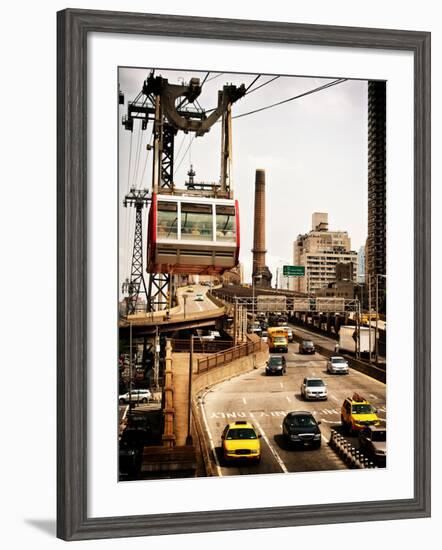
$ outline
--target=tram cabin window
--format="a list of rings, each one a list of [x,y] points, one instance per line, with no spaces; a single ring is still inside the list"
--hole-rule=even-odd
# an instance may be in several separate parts
[[[213,240],[212,211],[212,206],[207,204],[199,204],[181,203],[181,240],[205,240],[209,241]]]
[[[236,241],[236,226],[235,209],[233,206],[221,205],[216,205],[216,241]]]
[[[159,201],[157,209],[158,210],[157,233],[159,239],[177,239],[178,214],[177,213],[177,204],[175,203],[163,201]]]

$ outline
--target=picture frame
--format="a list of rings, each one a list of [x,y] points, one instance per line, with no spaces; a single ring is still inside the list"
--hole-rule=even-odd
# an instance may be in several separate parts
[[[57,128],[57,268],[57,365],[57,536],[65,540],[76,540],[322,524],[427,517],[430,512],[430,228],[430,33],[425,32],[328,26],[273,22],[68,9],[57,14]],[[412,52],[414,59],[414,302],[414,497],[410,499],[315,505],[219,510],[166,514],[92,518],[87,516],[87,424],[87,377],[88,309],[87,282],[88,278],[87,167],[87,83],[88,54],[87,39],[89,33],[114,33],[154,35],[165,37],[197,38],[291,44],[317,45],[328,47],[370,48]]]

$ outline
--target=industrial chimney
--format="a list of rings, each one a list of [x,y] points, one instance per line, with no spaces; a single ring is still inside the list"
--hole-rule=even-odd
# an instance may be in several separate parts
[[[272,275],[269,269],[265,264],[265,257],[266,253],[265,242],[265,171],[262,169],[257,169],[255,179],[255,199],[254,222],[254,237],[252,253],[253,253],[253,264],[252,275],[256,286],[270,288]]]

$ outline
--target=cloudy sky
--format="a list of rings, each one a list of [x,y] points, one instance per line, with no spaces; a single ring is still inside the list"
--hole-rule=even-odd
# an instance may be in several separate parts
[[[241,220],[241,247],[240,260],[244,265],[245,279],[250,280],[253,236],[253,200],[255,169],[262,168],[266,170],[267,263],[275,277],[277,267],[293,263],[292,248],[297,235],[310,231],[312,212],[329,212],[329,229],[348,231],[354,251],[365,243],[367,229],[367,81],[347,81],[329,88],[263,111],[233,120],[233,182],[235,198],[239,200]],[[151,136],[151,126],[142,133],[136,120],[132,134],[120,125],[119,142],[120,245],[120,278],[130,275],[135,209],[122,207],[123,198],[131,186],[151,189],[152,155],[145,150]],[[215,124],[207,135],[194,139],[190,147],[191,134],[178,133],[175,142],[175,185],[183,187],[190,164],[194,166],[197,181],[218,181],[220,174],[220,124]],[[332,81],[331,79],[282,76],[233,104],[233,117],[292,97]],[[216,107],[218,90],[226,83],[249,85],[256,76],[227,73],[210,73],[198,101],[204,109]],[[137,96],[150,69],[119,69],[119,86],[125,97],[125,105],[119,107],[119,118],[127,112],[127,103]],[[156,68],[156,74],[168,78],[170,83],[187,82],[193,77],[204,79],[208,71],[163,70]],[[250,90],[271,79],[273,75],[262,75]],[[147,216],[145,212],[143,221],[146,228]]]

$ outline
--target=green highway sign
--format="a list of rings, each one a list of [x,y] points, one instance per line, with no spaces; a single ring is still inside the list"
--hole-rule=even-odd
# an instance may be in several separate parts
[[[283,268],[283,276],[305,276],[305,266],[298,266],[284,265]]]

